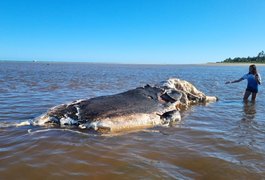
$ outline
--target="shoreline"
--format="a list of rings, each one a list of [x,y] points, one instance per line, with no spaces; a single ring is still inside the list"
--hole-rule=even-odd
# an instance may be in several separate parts
[[[254,64],[258,66],[265,66],[265,63],[207,63],[207,65],[212,66],[248,66],[252,64]]]
[[[220,63],[214,62],[202,63],[194,64],[196,63],[186,64],[152,64],[144,63],[140,64],[136,63],[124,63],[106,62],[80,62],[62,61],[28,61],[4,60],[0,60],[0,63],[27,63],[46,64],[85,64],[97,64],[101,65],[105,64],[114,65],[141,65],[145,66],[147,65],[166,66],[171,66],[169,65],[176,66],[191,66],[189,65],[196,66],[248,66],[252,64],[254,64],[258,66],[265,66],[265,63]]]

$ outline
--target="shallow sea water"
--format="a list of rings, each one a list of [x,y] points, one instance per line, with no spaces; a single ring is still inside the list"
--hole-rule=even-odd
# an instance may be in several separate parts
[[[265,98],[265,88],[261,85],[256,103],[243,104],[242,99],[246,85],[246,81],[235,84],[224,85],[225,81],[237,79],[248,71],[248,66],[180,65],[129,65],[107,64],[72,63],[16,63],[0,62],[0,179],[155,179],[265,179],[265,120],[264,116]],[[110,95],[148,84],[155,84],[172,77],[177,77],[191,82],[200,90],[209,95],[214,95],[220,97],[218,102],[205,105],[196,105],[183,112],[181,123],[168,127],[158,127],[127,133],[101,136],[74,129],[64,129],[27,126],[16,127],[14,124],[35,118],[46,112],[51,107],[78,99],[90,98],[103,95]],[[259,73],[265,78],[265,66],[258,67]]]

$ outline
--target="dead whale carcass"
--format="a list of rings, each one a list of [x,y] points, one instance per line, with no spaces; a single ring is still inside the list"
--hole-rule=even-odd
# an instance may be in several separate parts
[[[176,121],[180,121],[181,118],[179,110],[188,108],[190,104],[199,103],[213,102],[217,100],[217,98],[213,96],[207,96],[203,93],[195,88],[191,83],[183,80],[172,78],[161,84],[152,86],[148,85],[124,92],[119,94],[104,96],[88,99],[75,101],[69,104],[63,104],[52,108],[46,113],[34,121],[34,125],[71,126],[76,126],[83,129],[92,129],[99,132],[116,132],[151,127]]]

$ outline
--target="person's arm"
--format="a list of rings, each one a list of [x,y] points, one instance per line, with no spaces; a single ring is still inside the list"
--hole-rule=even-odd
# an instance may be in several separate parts
[[[241,81],[245,79],[241,78],[240,79],[232,81],[228,81],[224,84],[236,83]]]
[[[259,85],[261,84],[261,78],[259,74],[256,74],[255,77],[256,80]]]

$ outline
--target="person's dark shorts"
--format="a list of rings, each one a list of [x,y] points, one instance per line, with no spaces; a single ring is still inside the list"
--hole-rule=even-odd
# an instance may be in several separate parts
[[[247,91],[254,93],[258,93],[258,89],[250,87],[247,87],[246,90]]]

